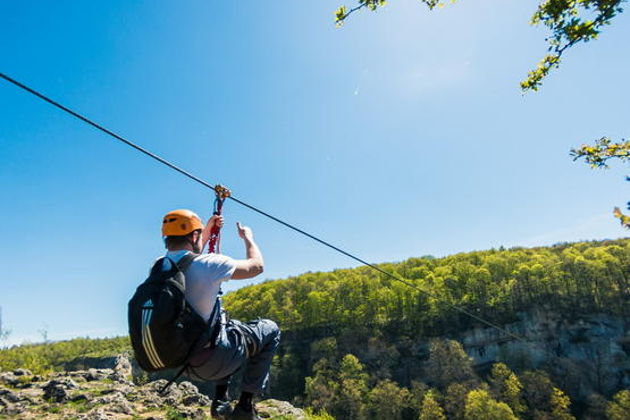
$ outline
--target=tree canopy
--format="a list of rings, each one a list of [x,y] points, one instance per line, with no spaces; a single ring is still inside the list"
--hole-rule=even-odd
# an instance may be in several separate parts
[[[595,311],[627,316],[630,300],[630,285],[628,281],[627,262],[630,258],[630,239],[599,242],[585,242],[547,247],[481,251],[458,254],[442,258],[412,258],[399,263],[384,263],[380,267],[405,279],[417,288],[412,288],[365,267],[337,270],[326,273],[308,273],[280,281],[270,281],[225,295],[226,306],[236,318],[245,319],[262,316],[277,320],[283,329],[300,330],[318,327],[330,327],[358,333],[367,329],[384,328],[395,322],[398,328],[409,328],[419,334],[433,336],[469,328],[477,322],[454,309],[451,305],[457,305],[499,325],[516,320],[519,312],[547,302],[554,302],[554,311],[567,314]]]
[[[614,142],[607,137],[603,137],[596,141],[594,145],[585,144],[576,149],[572,149],[570,153],[574,160],[584,158],[585,162],[592,168],[608,168],[608,161],[612,159],[617,159],[626,164],[630,159],[630,141],[623,140],[619,142]],[[620,220],[621,225],[626,228],[630,228],[630,216],[625,215],[617,206],[613,211],[613,215]],[[628,202],[627,206],[630,211],[630,202]],[[630,177],[626,177],[626,181],[630,181]]]

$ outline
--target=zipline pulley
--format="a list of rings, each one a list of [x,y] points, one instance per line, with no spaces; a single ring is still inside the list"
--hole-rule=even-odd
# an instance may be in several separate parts
[[[231,193],[229,189],[219,184],[214,186],[215,196],[213,215],[218,215],[219,217],[222,213],[222,209],[224,201],[229,197],[230,197]],[[220,253],[220,228],[218,225],[214,225],[210,233],[210,236],[208,244],[208,253]]]

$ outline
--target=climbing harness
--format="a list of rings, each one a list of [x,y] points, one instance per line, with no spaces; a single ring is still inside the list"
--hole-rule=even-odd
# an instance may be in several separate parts
[[[214,208],[213,215],[221,216],[222,212],[223,204],[226,199],[232,195],[229,189],[219,184],[214,186],[214,189],[216,196],[214,203]],[[217,224],[215,224],[210,232],[210,236],[208,244],[208,253],[220,253],[220,226]]]
[[[391,273],[313,235],[276,217],[238,199],[229,194],[221,199],[229,199],[280,224],[340,253],[392,279],[407,285],[417,291],[443,303],[451,308],[503,333],[508,336],[520,342],[527,343],[531,341],[507,330],[496,324],[486,320],[464,308],[451,303],[437,295],[421,288],[407,280],[397,275]],[[217,191],[217,187],[180,168],[155,154],[100,125],[31,88],[0,72],[1,78],[41,99],[120,141],[195,181],[219,194],[222,190]]]

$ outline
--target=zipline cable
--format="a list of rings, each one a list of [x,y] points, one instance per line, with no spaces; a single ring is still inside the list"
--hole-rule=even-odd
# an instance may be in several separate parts
[[[354,260],[363,264],[394,280],[398,281],[462,313],[523,343],[530,342],[525,338],[517,335],[457,305],[451,303],[423,289],[408,281],[358,257],[268,213],[230,195],[229,199],[280,224],[301,234]],[[97,123],[57,102],[37,91],[0,72],[0,77],[52,105],[90,125],[116,139],[150,157],[206,187],[216,191],[215,187],[209,183],[171,163],[157,155],[117,134]]]

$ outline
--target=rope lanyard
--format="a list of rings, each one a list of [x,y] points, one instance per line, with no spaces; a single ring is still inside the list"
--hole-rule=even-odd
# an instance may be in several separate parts
[[[215,198],[213,215],[221,216],[224,202],[231,194],[230,190],[223,186],[217,184],[214,188],[216,196]],[[216,223],[211,230],[208,245],[208,253],[220,253],[220,231],[221,227]]]

